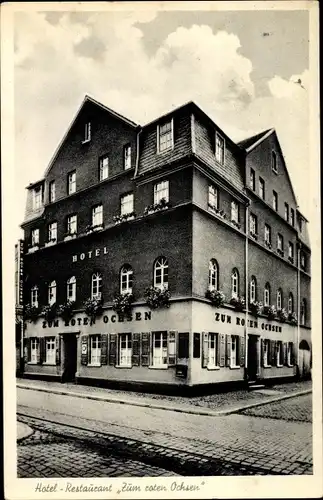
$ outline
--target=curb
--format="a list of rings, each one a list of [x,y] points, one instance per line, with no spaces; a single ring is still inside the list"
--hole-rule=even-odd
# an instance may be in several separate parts
[[[24,423],[19,421],[17,421],[17,442],[19,442],[27,438],[31,435],[32,435],[34,431],[31,427]],[[19,428],[20,426],[20,430],[19,432]]]
[[[180,407],[176,406],[164,405],[156,403],[150,403],[132,400],[128,400],[111,397],[72,392],[56,389],[45,388],[38,386],[29,386],[19,383],[18,382],[17,388],[28,390],[34,390],[40,392],[51,393],[59,395],[63,395],[85,399],[101,401],[118,404],[122,404],[141,407],[171,411],[182,413],[216,417],[221,416],[229,415],[234,413],[238,413],[244,410],[292,398],[311,393],[313,389],[310,389],[272,398],[267,400],[243,405],[225,410],[218,410],[218,411],[198,409]]]

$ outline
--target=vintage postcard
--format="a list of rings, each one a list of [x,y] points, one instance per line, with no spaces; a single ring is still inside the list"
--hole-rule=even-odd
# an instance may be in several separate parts
[[[311,498],[322,496],[322,440],[319,122],[318,1],[209,2],[51,2],[3,4],[1,17],[3,233],[5,456],[5,496],[7,500],[63,499],[202,498]]]

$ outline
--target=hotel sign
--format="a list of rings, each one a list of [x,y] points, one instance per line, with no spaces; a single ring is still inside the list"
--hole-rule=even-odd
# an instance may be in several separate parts
[[[101,255],[107,255],[108,253],[107,247],[102,247],[104,248],[98,248],[78,254],[74,254],[72,257],[72,262],[82,261],[86,260],[91,259],[94,257],[98,257]]]
[[[270,323],[266,323],[264,322],[260,323],[256,320],[252,320],[248,319],[247,324],[248,328],[253,328],[257,329],[260,328],[263,330],[277,332],[282,333],[282,327],[280,326],[274,325]],[[215,321],[218,322],[226,323],[230,324],[234,323],[239,326],[245,326],[246,322],[245,318],[237,317],[236,316],[235,321],[236,322],[232,321],[232,316],[227,314],[223,314],[216,312],[215,315]]]

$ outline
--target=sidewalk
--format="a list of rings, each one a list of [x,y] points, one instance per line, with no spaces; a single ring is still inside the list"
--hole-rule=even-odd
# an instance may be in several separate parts
[[[151,394],[136,392],[114,390],[73,384],[24,379],[17,379],[17,387],[23,389],[40,391],[41,392],[65,395],[92,400],[109,402],[158,409],[173,411],[191,414],[213,416],[222,416],[227,415],[266,404],[287,399],[301,395],[311,393],[312,389],[311,381],[297,382],[279,384],[269,389],[261,389],[253,391],[244,390],[240,390],[224,393],[190,397],[171,396]]]

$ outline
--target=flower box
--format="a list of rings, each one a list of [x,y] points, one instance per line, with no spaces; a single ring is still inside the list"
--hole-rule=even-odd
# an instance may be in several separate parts
[[[39,307],[33,306],[31,304],[27,304],[24,308],[23,315],[25,320],[27,320],[31,322],[35,322],[38,318],[40,316],[40,312],[41,312]]]
[[[165,198],[162,198],[159,202],[151,205],[146,206],[144,210],[144,215],[149,215],[158,211],[164,210],[170,207],[170,205],[168,201],[167,202]]]
[[[124,214],[120,215],[122,214],[115,215],[113,218],[115,225],[125,222],[129,220],[133,220],[135,217],[136,216],[135,212],[129,212],[131,213]]]
[[[103,307],[103,302],[102,295],[101,297],[95,298],[88,298],[84,303],[84,307],[86,315],[93,319],[101,314],[102,314]]]
[[[238,222],[232,219],[231,222],[231,224],[237,228],[238,229],[242,228],[241,227],[241,224]]]
[[[277,310],[277,317],[280,322],[284,322],[287,321],[288,317],[288,315],[285,309],[283,308]]]
[[[160,288],[151,286],[146,289],[145,294],[146,302],[148,306],[152,309],[162,308],[163,307],[169,307],[169,300],[171,296],[169,290],[165,287],[164,286],[161,290]]]
[[[226,217],[226,216],[225,212],[221,209],[219,209],[210,203],[208,203],[208,206],[209,208],[212,212],[220,217],[225,219]]]
[[[256,233],[252,232],[250,232],[250,236],[255,240],[258,240],[258,235]]]
[[[284,251],[278,248],[277,250],[277,254],[281,256],[282,257],[284,257]]]
[[[57,315],[57,307],[56,303],[52,304],[49,304],[43,307],[41,312],[41,316],[45,318],[46,321],[50,321],[54,320]]]
[[[39,246],[38,244],[33,246],[32,246],[28,248],[28,253],[32,253],[38,250],[39,250]]]
[[[230,305],[233,305],[235,309],[236,310],[241,312],[244,310],[245,306],[245,299],[242,297],[232,297],[230,301]]]
[[[272,249],[272,245],[271,242],[270,242],[266,240],[264,242],[265,246],[269,249]]]
[[[208,289],[206,292],[205,297],[210,300],[213,306],[216,307],[220,307],[224,304],[225,300],[225,295],[222,291],[218,290],[212,290]]]
[[[289,255],[288,260],[289,262],[293,264],[294,262],[294,258],[290,256]]]
[[[113,302],[113,310],[119,314],[120,315],[129,315],[131,311],[132,305],[134,298],[132,294],[130,293],[125,293],[123,294],[118,294],[115,298]]]
[[[45,247],[48,247],[53,245],[57,243],[57,239],[52,239],[47,242],[45,242]]]
[[[263,305],[262,302],[254,301],[249,303],[249,310],[252,315],[256,317],[257,317],[261,314],[263,309]]]
[[[68,234],[64,237],[64,241],[68,241],[72,239],[74,239],[78,236],[77,235],[76,233],[71,233],[73,234]]]
[[[62,317],[62,318],[64,321],[68,321],[72,318],[74,310],[75,304],[75,302],[73,301],[67,300],[64,304],[60,304],[57,309],[57,314]]]
[[[263,314],[267,316],[269,320],[273,320],[276,319],[277,314],[277,310],[276,310],[275,306],[264,306],[263,309]]]
[[[291,313],[289,313],[288,316],[288,320],[292,325],[296,326],[298,323],[297,317],[295,312]]]

